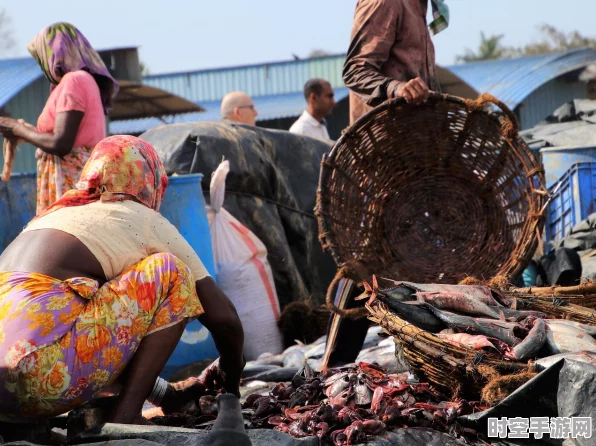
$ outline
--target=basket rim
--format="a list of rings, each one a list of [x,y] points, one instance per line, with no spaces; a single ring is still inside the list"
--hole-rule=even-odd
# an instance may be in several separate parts
[[[319,239],[324,251],[328,249],[338,268],[361,263],[356,259],[343,259],[330,236],[332,225],[329,221],[329,204],[323,199],[323,186],[334,169],[328,165],[333,164],[340,150],[345,146],[347,141],[351,138],[370,120],[375,116],[393,107],[406,105],[410,105],[402,98],[395,98],[384,102],[366,113],[347,128],[328,153],[323,155],[317,190],[317,201],[314,213],[317,219],[319,230]],[[519,134],[519,125],[517,121],[512,121],[510,117],[512,113],[502,104],[504,116],[486,109],[477,110],[484,113],[499,126],[503,127],[502,119],[506,119],[514,127],[515,131],[510,143],[517,146],[525,151],[537,169],[542,169],[542,165],[532,152],[527,144]],[[430,101],[453,103],[468,109],[469,100],[452,95],[433,92],[429,97]],[[529,245],[535,245],[534,248],[526,249],[530,255],[526,251],[525,256],[516,255],[515,260],[518,264],[514,271],[506,271],[511,275],[521,271],[530,260],[539,241],[533,234]],[[523,243],[523,239],[521,237],[516,243],[515,249],[496,274],[501,276],[510,262]],[[529,176],[527,169],[528,182],[538,178],[539,189],[546,191],[544,176],[540,177],[538,171]],[[543,216],[537,216],[536,221],[536,228],[538,232],[542,233],[545,223]],[[527,216],[525,223],[526,227],[530,221]],[[540,207],[544,205],[545,198]],[[523,268],[520,263],[524,263]]]

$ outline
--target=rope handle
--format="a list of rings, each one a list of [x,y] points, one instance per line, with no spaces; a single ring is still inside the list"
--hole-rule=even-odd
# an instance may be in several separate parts
[[[520,127],[518,118],[512,110],[500,100],[488,93],[483,93],[475,100],[465,100],[466,104],[473,109],[480,110],[484,108],[486,104],[491,104],[500,108],[507,118],[510,123],[503,125],[503,130],[506,135],[504,136],[512,136],[512,133],[517,132]]]
[[[350,279],[347,268],[344,267],[339,269],[329,286],[326,297],[326,305],[328,309],[339,316],[355,320],[367,316],[370,312],[365,308],[341,309],[334,304],[334,298],[337,292],[339,284],[342,279]]]

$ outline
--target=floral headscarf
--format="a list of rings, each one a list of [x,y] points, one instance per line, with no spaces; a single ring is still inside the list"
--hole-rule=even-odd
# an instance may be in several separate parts
[[[112,106],[112,99],[117,93],[119,88],[117,82],[111,75],[99,55],[80,31],[71,24],[60,22],[49,26],[41,30],[37,36],[29,43],[27,49],[40,65],[45,76],[52,85],[51,89],[53,90],[65,74],[79,70],[85,70],[95,77],[101,92],[102,102],[106,113]]]
[[[136,137],[123,135],[118,135],[105,138],[96,145],[89,159],[85,165],[75,189],[66,192],[61,198],[34,219],[39,218],[61,208],[84,205],[100,200],[104,202],[135,200],[158,212],[168,184],[168,178],[161,160],[150,144]]]

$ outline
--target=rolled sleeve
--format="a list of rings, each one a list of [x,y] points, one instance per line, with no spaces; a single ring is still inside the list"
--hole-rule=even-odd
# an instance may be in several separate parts
[[[343,69],[343,79],[346,86],[355,93],[369,106],[375,106],[388,99],[387,90],[390,83],[395,80],[382,74],[383,65],[389,60],[392,48],[396,40],[397,23],[400,12],[399,2],[380,0],[360,0],[357,4],[353,26],[351,42]]]

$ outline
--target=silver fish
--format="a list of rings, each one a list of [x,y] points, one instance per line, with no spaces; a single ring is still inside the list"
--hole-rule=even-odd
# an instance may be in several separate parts
[[[557,319],[546,319],[546,323],[550,325],[555,324],[565,325],[574,327],[585,331],[592,336],[596,336],[596,325],[586,324],[581,323],[569,320]]]
[[[547,323],[547,328],[546,333],[547,343],[551,350],[554,354],[561,353],[576,352],[585,350],[590,351],[596,351],[596,340],[593,338],[585,331],[569,325]]]
[[[324,344],[325,344],[327,339],[327,335],[325,335],[321,337],[314,341],[311,345]]]
[[[516,359],[520,361],[524,361],[533,357],[535,357],[538,352],[546,342],[546,325],[543,319],[537,318],[539,319],[534,320],[533,327],[522,342],[513,347],[513,354],[511,359]]]
[[[372,348],[362,352],[357,356],[356,362],[373,362],[379,356],[386,354],[395,354],[395,344],[384,347]]]
[[[389,337],[384,339],[379,342],[378,347],[388,347],[390,346],[395,347],[395,343],[393,337]]]
[[[509,306],[509,301],[498,293],[486,286],[474,285],[458,285],[436,284],[420,284],[408,282],[391,280],[391,279],[382,278],[391,282],[398,287],[404,287],[415,292],[428,292],[432,293],[445,291],[450,292],[462,293],[474,298],[479,301],[491,306]],[[379,290],[380,293],[385,290]],[[404,297],[406,297],[406,293],[404,293]]]
[[[507,320],[522,321],[527,318],[531,317],[532,318],[546,318],[546,314],[538,311],[525,311],[515,310],[507,308],[499,308],[499,311],[501,311]]]
[[[354,386],[355,396],[355,401],[356,405],[369,405],[372,401],[373,392],[366,383],[366,378],[364,374],[360,373],[356,376],[356,381]]]
[[[446,324],[452,328],[472,334],[479,334],[498,339],[510,346],[516,345],[522,340],[516,335],[521,332],[527,332],[518,324],[489,319],[475,318],[459,315],[445,311],[439,310],[428,304],[424,304],[433,314]]]
[[[354,374],[346,372],[342,372],[344,373],[339,373],[327,379],[324,384],[325,389],[325,393],[329,398],[333,398],[345,391],[350,385],[353,382]]]
[[[380,339],[378,335],[383,332],[382,331],[382,327],[378,326],[374,326],[370,328],[369,328],[363,344],[363,348],[368,348],[377,345]]]
[[[302,367],[306,359],[305,355],[303,350],[297,350],[293,350],[286,354],[284,354],[283,361],[283,367],[295,367],[299,368]]]
[[[566,359],[579,361],[596,365],[596,352],[590,351],[578,351],[580,352],[567,353],[563,353],[550,356],[537,360],[535,363],[537,369],[540,370],[546,369],[557,362],[562,359]]]
[[[443,291],[439,292],[418,292],[416,295],[419,301],[428,303],[438,309],[445,310],[474,315],[481,315],[495,319],[499,319],[500,315],[497,307],[488,305],[480,300],[476,298],[463,293],[450,291]]]
[[[263,372],[259,374],[243,379],[243,382],[252,381],[279,382],[286,382],[291,381],[296,374],[300,369],[297,367],[278,367],[277,369]]]
[[[280,366],[263,365],[251,364],[247,363],[242,373],[242,377],[243,379],[251,377],[257,375],[261,373],[266,372],[273,370],[280,369]]]
[[[307,350],[306,351],[304,356],[308,359],[313,358],[321,358],[325,352],[325,348],[326,346],[323,342],[322,344],[318,344]]]
[[[261,355],[255,360],[250,362],[254,365],[273,365],[282,366],[283,362],[283,354],[279,354],[281,355],[274,355],[276,356],[271,355],[265,356]]]

